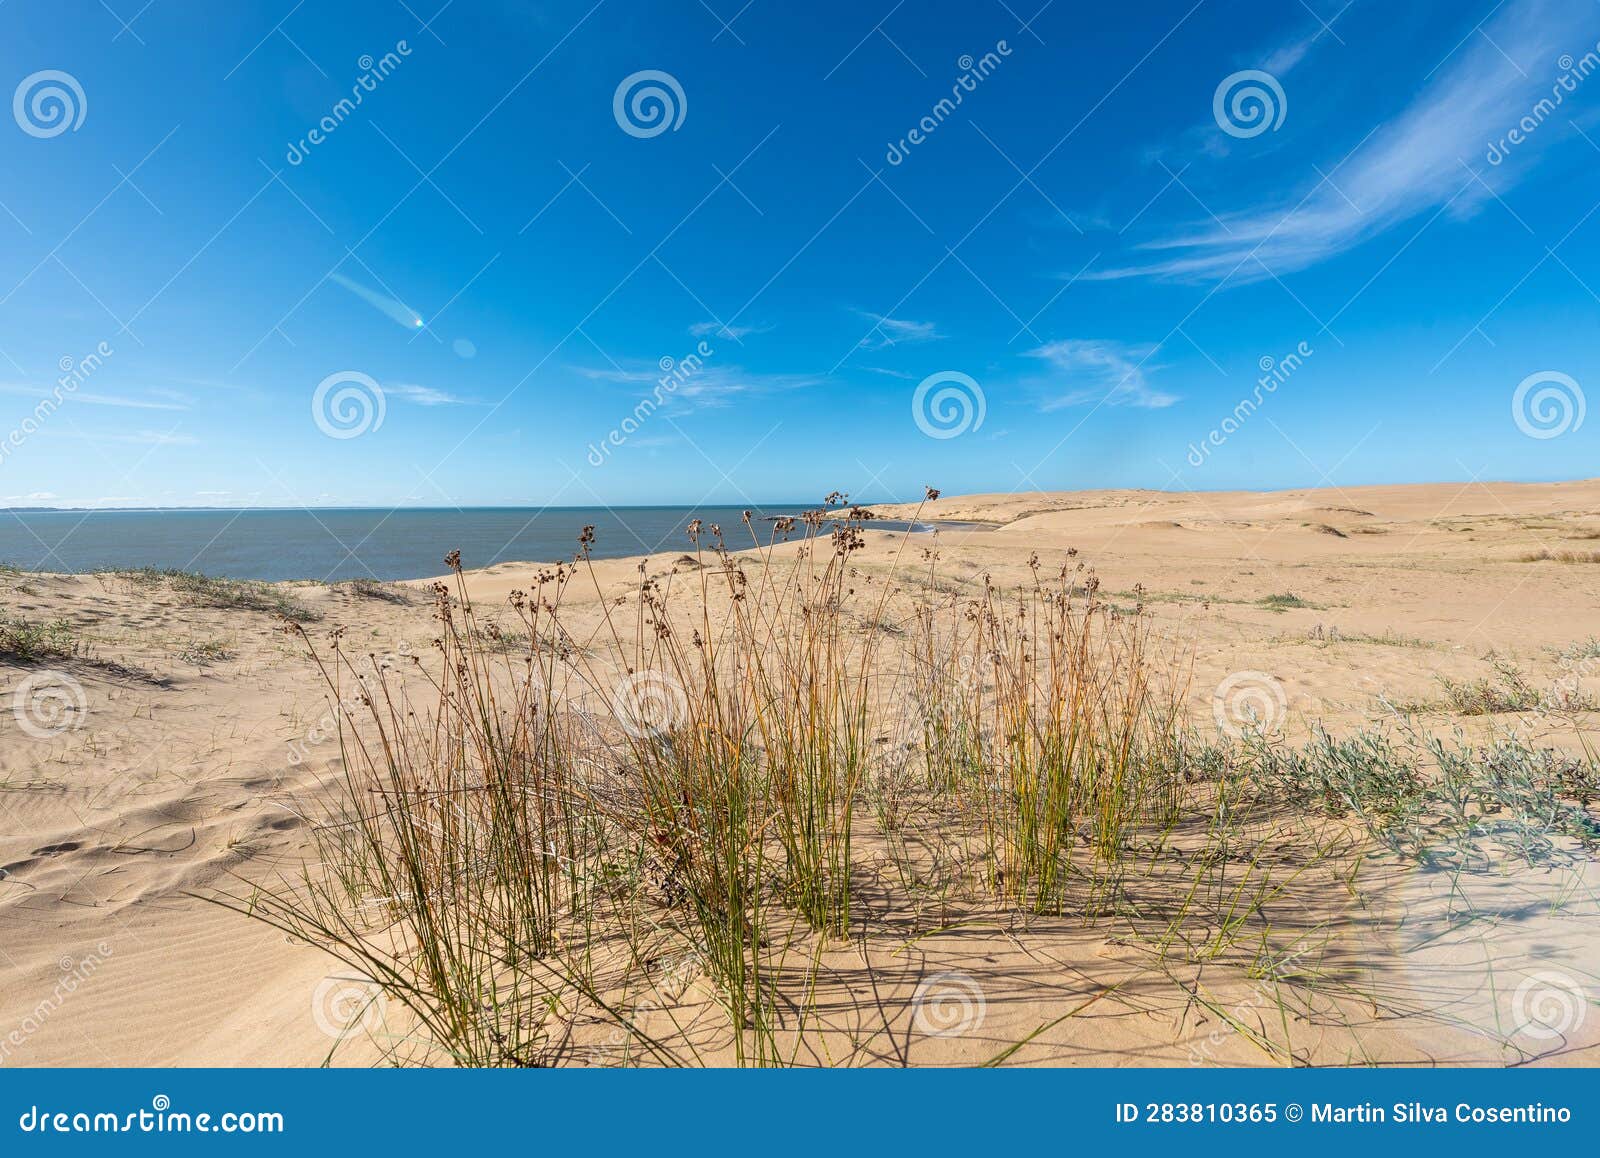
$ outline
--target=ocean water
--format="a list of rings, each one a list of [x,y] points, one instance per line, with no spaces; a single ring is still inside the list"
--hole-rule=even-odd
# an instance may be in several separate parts
[[[692,519],[721,524],[730,547],[751,546],[750,534],[741,523],[743,507],[623,507],[619,508],[532,508],[416,509],[314,509],[67,511],[0,511],[0,563],[29,570],[80,572],[142,568],[174,568],[230,578],[268,580],[412,579],[443,573],[445,553],[458,549],[468,569],[506,562],[555,562],[572,558],[583,526],[594,524],[596,559],[693,549],[685,530]],[[766,517],[799,513],[806,504],[769,504],[755,513],[762,543],[772,534]],[[905,530],[909,524],[884,521],[873,526]]]

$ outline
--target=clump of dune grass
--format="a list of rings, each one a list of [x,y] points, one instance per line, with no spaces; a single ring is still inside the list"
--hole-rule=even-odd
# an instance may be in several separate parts
[[[1589,564],[1600,563],[1600,551],[1568,550],[1551,550],[1547,548],[1519,556],[1516,561],[1525,563],[1552,562],[1567,564]]]
[[[1282,611],[1291,609],[1312,608],[1317,606],[1292,593],[1275,593],[1263,597],[1257,602],[1262,606],[1275,611]]]
[[[1352,644],[1421,649],[1435,649],[1439,647],[1438,643],[1418,637],[1403,635],[1387,630],[1381,634],[1344,631],[1336,625],[1328,627],[1319,624],[1304,637],[1308,642],[1327,645],[1342,644]]]
[[[260,611],[299,623],[312,622],[321,618],[321,613],[306,606],[280,587],[262,582],[230,579],[177,569],[147,568],[120,573],[124,578],[144,586],[164,586],[190,605],[200,607]]]
[[[1175,806],[1178,686],[1157,689],[1148,657],[1149,633],[1138,612],[1128,614],[1099,600],[1099,581],[1069,559],[1049,577],[1033,557],[1031,584],[1016,593],[1002,593],[987,581],[980,596],[951,607],[944,619],[931,607],[919,617],[918,669],[930,782],[960,793],[980,828],[985,875],[995,893],[1039,912],[1062,912],[1082,861],[1111,866],[1123,856],[1129,833],[1140,823],[1164,824]]]
[[[408,605],[414,602],[411,590],[395,583],[386,582],[372,578],[357,578],[343,581],[335,586],[360,598],[401,605]]]
[[[73,625],[63,619],[42,623],[34,623],[23,619],[0,615],[0,659],[26,664],[71,658],[81,654],[82,644]]]
[[[1436,707],[1466,716],[1485,716],[1524,712],[1568,712],[1596,710],[1597,704],[1571,680],[1555,682],[1548,690],[1537,687],[1517,665],[1502,657],[1489,655],[1493,676],[1459,681],[1442,675],[1436,678],[1444,691],[1443,701],[1437,704],[1419,703],[1408,705],[1407,710],[1420,711]]]
[[[1438,677],[1449,709],[1464,715],[1486,715],[1533,710],[1541,704],[1541,693],[1516,665],[1498,657],[1490,659],[1494,677],[1460,681],[1444,676]]]
[[[235,652],[225,641],[213,639],[192,640],[184,644],[176,653],[180,660],[202,667],[234,658]]]
[[[1600,637],[1590,635],[1587,639],[1576,642],[1558,650],[1556,654],[1558,659],[1566,663],[1572,663],[1584,660],[1600,658]]]
[[[314,830],[323,873],[307,870],[297,882],[225,901],[298,937],[309,939],[382,988],[412,1021],[404,1038],[384,1043],[396,1060],[442,1055],[457,1064],[513,1066],[548,1065],[562,1047],[549,1025],[561,1008],[558,997],[586,980],[551,963],[561,926],[587,921],[595,897],[574,883],[588,878],[606,853],[603,828],[576,809],[580,719],[558,710],[554,652],[533,650],[515,658],[474,645],[478,620],[469,599],[441,584],[434,589],[440,632],[437,669],[411,664],[420,689],[367,657],[351,654],[338,630],[319,648],[297,621],[286,628],[306,643],[338,724],[343,783],[336,811]],[[538,631],[547,589],[543,580],[531,598],[518,600]],[[551,586],[566,582],[564,572],[547,577]],[[605,789],[596,784],[592,804],[605,799]]]

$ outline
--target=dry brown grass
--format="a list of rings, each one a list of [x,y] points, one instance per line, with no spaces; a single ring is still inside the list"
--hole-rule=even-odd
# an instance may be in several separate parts
[[[1600,563],[1600,550],[1561,550],[1553,551],[1547,548],[1541,548],[1540,550],[1519,556],[1517,561],[1526,563],[1547,562],[1554,562],[1566,564],[1585,564]]]

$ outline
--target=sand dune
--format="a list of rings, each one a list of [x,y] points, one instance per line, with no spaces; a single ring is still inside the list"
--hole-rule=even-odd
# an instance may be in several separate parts
[[[4,618],[59,626],[57,652],[31,662],[0,658],[0,695],[22,706],[0,714],[0,1053],[2,1064],[317,1064],[334,1045],[319,1003],[339,1000],[338,969],[324,955],[202,899],[297,871],[309,847],[302,812],[337,771],[338,743],[320,722],[330,709],[319,678],[270,610],[201,604],[172,588],[117,576],[65,576],[0,572]],[[1540,552],[1590,551],[1600,535],[1600,480],[1568,483],[1388,486],[1259,493],[1084,492],[942,497],[922,516],[983,524],[938,535],[940,581],[956,593],[983,582],[1021,583],[1033,552],[1053,569],[1070,547],[1093,566],[1114,603],[1143,606],[1162,635],[1195,650],[1190,702],[1198,723],[1211,719],[1213,691],[1233,672],[1266,671],[1287,690],[1289,731],[1355,729],[1390,702],[1416,705],[1431,725],[1483,735],[1516,719],[1455,715],[1440,698],[1440,679],[1485,679],[1491,655],[1516,664],[1541,686],[1573,672],[1558,654],[1600,634],[1600,564],[1521,561]],[[983,968],[992,978],[983,1035],[910,1046],[885,1040],[867,1050],[873,1060],[979,1061],[1116,980],[1119,995],[1039,1039],[1019,1061],[1139,1065],[1207,1060],[1238,1064],[1282,1063],[1206,1012],[1212,1002],[1264,1018],[1259,981],[1239,972],[1207,971],[1157,984],[1141,978],[1137,953],[1074,921],[928,938],[910,956],[881,951],[885,987],[904,996],[932,973]],[[1293,1056],[1330,1063],[1372,1059],[1509,1061],[1502,1048],[1465,1029],[1375,1019],[1352,1002],[1337,1020],[1302,1012]],[[313,616],[312,636],[343,627],[348,641],[381,656],[428,655],[434,632],[426,580],[369,593],[341,585],[285,584],[278,590]],[[656,556],[595,563],[607,600],[622,599],[640,571],[682,583],[684,544]],[[1437,953],[1407,974],[1390,949],[1372,949],[1402,1003],[1427,1004],[1451,962]],[[468,574],[475,601],[491,608],[531,582],[537,563],[507,563]],[[1548,1052],[1549,1061],[1600,1063],[1600,1014]],[[886,570],[907,536],[872,531],[862,568]],[[1526,721],[1546,744],[1577,751],[1578,736],[1566,720]],[[598,631],[601,599],[574,584],[571,622]],[[1428,881],[1402,873],[1392,882],[1397,903],[1434,904]],[[339,1047],[336,1062],[358,1064],[376,1055],[360,1038]],[[1600,695],[1600,671],[1581,670],[1573,687]],[[908,518],[916,507],[874,505],[879,517]],[[904,553],[915,558],[936,540],[919,534]],[[52,686],[66,691],[40,708],[29,707]],[[793,544],[774,550],[774,567],[793,556]]]

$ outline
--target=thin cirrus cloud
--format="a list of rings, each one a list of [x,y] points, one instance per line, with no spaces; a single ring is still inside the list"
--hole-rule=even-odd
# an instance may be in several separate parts
[[[153,446],[181,446],[198,445],[199,441],[193,436],[173,430],[164,431],[144,430],[113,432],[86,432],[71,427],[54,431],[57,436],[96,443],[117,443]]]
[[[879,349],[904,343],[916,343],[937,340],[945,336],[938,331],[935,323],[896,318],[862,311],[858,311],[864,317],[874,322],[874,328],[858,343],[861,349]]]
[[[1271,209],[1259,206],[1221,215],[1211,226],[1144,244],[1140,250],[1171,251],[1179,256],[1083,274],[1086,281],[1147,277],[1175,280],[1208,281],[1232,277],[1245,282],[1307,268],[1429,212],[1469,213],[1536,163],[1539,153],[1567,131],[1553,122],[1512,153],[1494,172],[1495,190],[1480,179],[1491,170],[1483,161],[1488,142],[1500,140],[1552,92],[1558,56],[1600,40],[1600,6],[1553,0],[1511,0],[1464,40],[1397,116],[1376,128],[1342,163],[1336,154],[1320,167],[1331,179],[1314,178]],[[1292,45],[1285,59],[1300,59]]]
[[[409,383],[383,385],[382,389],[386,395],[394,396],[421,406],[469,405],[483,405],[477,400],[464,398],[436,388]]]
[[[700,337],[714,336],[727,338],[739,343],[746,337],[770,332],[775,326],[769,325],[728,325],[713,321],[694,323],[688,330],[693,336]]]
[[[1320,31],[1282,45],[1269,54],[1262,64],[1262,69],[1279,79],[1302,61],[1321,35]]]
[[[755,374],[736,366],[716,366],[703,364],[693,369],[681,365],[676,371],[650,367],[575,368],[578,373],[591,380],[634,386],[647,386],[646,395],[657,399],[657,404],[683,412],[729,405],[736,397],[747,394],[768,394],[799,389],[819,384],[823,379],[799,374]]]
[[[53,393],[46,393],[38,387],[16,384],[0,384],[0,393],[28,398],[38,402],[49,400],[57,405],[64,405],[68,400],[89,405],[143,410],[179,411],[189,409],[185,402],[178,400],[182,397],[166,391],[155,392],[165,395],[165,399],[143,399],[76,390],[69,393],[62,391],[58,400]]]
[[[1177,396],[1153,388],[1146,375],[1158,368],[1148,364],[1157,347],[1132,345],[1108,340],[1058,340],[1029,351],[1028,356],[1047,363],[1054,373],[1030,384],[1045,396],[1041,407],[1047,411],[1082,405],[1130,406],[1147,409],[1165,408],[1179,401]]]

